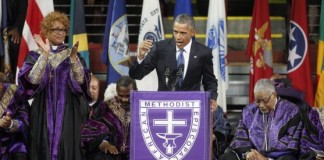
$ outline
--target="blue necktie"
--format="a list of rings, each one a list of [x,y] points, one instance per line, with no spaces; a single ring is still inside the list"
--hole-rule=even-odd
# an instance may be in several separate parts
[[[183,62],[185,62],[183,54],[184,50],[185,51],[183,48],[179,50],[179,54],[177,58],[177,68],[179,69],[180,64],[183,64],[183,67],[185,63]],[[182,73],[179,78],[178,83],[178,85],[180,88],[183,82],[183,73]]]

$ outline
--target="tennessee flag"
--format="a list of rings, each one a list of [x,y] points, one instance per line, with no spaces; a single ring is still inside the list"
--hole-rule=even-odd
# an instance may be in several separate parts
[[[105,33],[102,57],[103,62],[107,65],[107,86],[111,83],[116,83],[118,79],[121,75],[128,75],[129,67],[129,57],[128,46],[129,42],[128,31],[128,23],[126,13],[126,7],[125,0],[109,0],[109,6],[107,15]]]
[[[139,35],[138,40],[138,45],[143,41],[147,39],[153,40],[155,42],[159,41],[164,39],[164,33],[162,21],[161,12],[159,2],[158,0],[144,0],[143,3],[141,19]],[[141,80],[136,80],[136,83],[139,91],[157,91],[158,87],[158,79],[157,75],[156,70],[153,70],[152,72],[147,75]],[[156,14],[151,14],[151,13],[155,13]]]
[[[78,40],[79,42],[79,44],[78,51],[83,59],[84,59],[88,68],[90,67],[89,64],[89,60],[88,43],[86,31],[85,27],[85,23],[84,8],[83,1],[79,0],[71,0],[70,17],[70,23],[69,42],[69,47],[72,47]]]
[[[290,23],[289,42],[289,53],[287,65],[287,76],[291,81],[293,87],[304,92],[305,94],[305,100],[310,106],[314,106],[314,97],[311,74],[311,70],[309,53],[308,32],[308,24],[306,6],[306,0],[292,0],[291,17]]]
[[[15,74],[18,74],[19,70],[22,66],[25,59],[29,51],[37,49],[38,47],[36,43],[33,38],[34,33],[35,34],[39,34],[40,32],[40,24],[42,20],[46,15],[54,10],[53,0],[29,0],[28,5],[26,18],[23,30],[23,37],[21,41],[18,60],[17,67],[17,73]],[[16,80],[17,82],[17,77]]]
[[[250,30],[247,49],[246,53],[250,58],[251,67],[250,70],[249,96],[250,103],[254,101],[254,86],[257,81],[262,78],[270,78],[273,74],[272,46],[271,37],[271,33],[269,13],[269,5],[268,0],[255,0],[254,2],[253,15]]]
[[[322,0],[321,7],[320,26],[320,36],[318,49],[317,62],[316,72],[317,76],[317,86],[315,98],[315,106],[318,107],[324,107],[324,0]]]
[[[227,111],[226,96],[226,91],[228,87],[228,71],[226,63],[227,49],[227,35],[226,22],[225,5],[224,0],[210,0],[209,2],[208,17],[206,33],[206,45],[212,49],[214,68],[214,73],[218,81],[218,96],[217,103],[223,108],[225,113]]]

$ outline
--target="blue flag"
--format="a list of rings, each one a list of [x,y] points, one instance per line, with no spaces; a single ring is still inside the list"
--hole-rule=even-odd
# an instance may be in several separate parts
[[[186,14],[192,16],[192,9],[191,0],[176,0],[175,3],[174,14],[174,18],[180,14]]]
[[[121,75],[128,75],[129,67],[129,57],[128,46],[129,42],[128,31],[128,25],[126,13],[126,7],[125,0],[109,0],[109,6],[107,15],[105,33],[102,57],[103,62],[107,65],[107,85],[111,83],[115,83]]]
[[[70,17],[70,23],[69,42],[69,47],[72,47],[78,40],[79,42],[78,51],[83,59],[84,59],[88,68],[90,67],[89,64],[89,59],[88,42],[87,35],[85,27],[85,18],[83,1],[77,0],[71,0]]]

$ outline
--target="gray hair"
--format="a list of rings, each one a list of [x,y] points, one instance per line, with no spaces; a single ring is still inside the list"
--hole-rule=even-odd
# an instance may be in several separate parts
[[[186,14],[180,14],[175,18],[174,22],[175,24],[175,22],[181,24],[187,24],[189,25],[191,29],[195,29],[195,22],[193,17]]]
[[[258,80],[254,87],[254,94],[258,93],[259,92],[266,92],[271,93],[275,92],[275,88],[272,81],[269,79],[262,79]]]

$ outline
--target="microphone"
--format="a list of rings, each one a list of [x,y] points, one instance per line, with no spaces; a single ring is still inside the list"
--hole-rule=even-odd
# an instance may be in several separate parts
[[[170,75],[170,68],[168,67],[166,67],[164,75],[165,75],[165,82],[167,86],[168,86]]]
[[[184,64],[180,64],[178,68],[176,68],[178,69],[174,71],[176,72],[175,75],[173,73],[174,77],[170,88],[173,90],[171,91],[175,91],[176,89],[175,87],[178,82],[181,77],[182,79],[182,77],[184,70]]]

